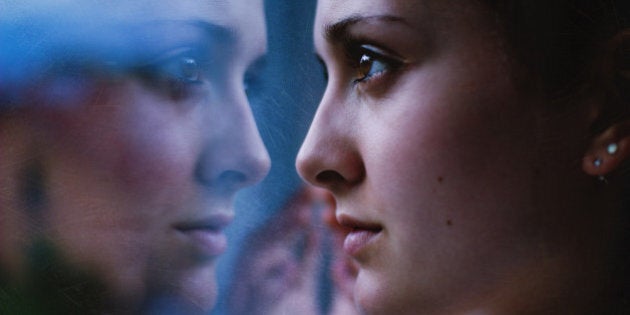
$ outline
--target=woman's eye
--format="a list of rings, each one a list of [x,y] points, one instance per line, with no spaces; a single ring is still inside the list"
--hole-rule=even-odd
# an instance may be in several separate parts
[[[399,60],[397,58],[388,56],[385,52],[371,45],[361,45],[356,54],[354,54],[353,61],[356,72],[354,82],[364,82],[384,73],[395,70],[403,63]]]
[[[357,69],[356,80],[360,82],[368,79],[387,70],[388,66],[383,62],[367,54],[363,54],[360,58]]]
[[[177,56],[165,61],[160,65],[158,65],[158,71],[160,72],[164,79],[168,79],[176,81],[179,83],[190,84],[197,84],[203,82],[203,71],[198,59],[190,56]]]
[[[191,83],[200,83],[202,76],[202,71],[197,60],[191,57],[182,57],[179,62],[180,78],[184,81]]]
[[[164,94],[174,100],[179,100],[196,94],[196,92],[201,92],[202,86],[206,79],[203,65],[198,57],[186,50],[184,51],[177,51],[165,55],[141,67],[137,70],[138,74],[143,81],[158,92]]]

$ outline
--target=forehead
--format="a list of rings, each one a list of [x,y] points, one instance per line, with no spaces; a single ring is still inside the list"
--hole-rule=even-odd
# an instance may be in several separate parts
[[[417,1],[388,0],[363,1],[359,0],[319,0],[317,6],[316,20],[317,22],[316,27],[333,23],[348,17],[357,16],[394,15],[410,19],[419,19],[428,11],[427,7],[428,1],[415,0]]]
[[[315,20],[314,33],[314,40],[316,49],[320,51],[326,39],[327,28],[344,21],[356,18],[386,16],[392,16],[405,21],[412,26],[422,24],[427,13],[427,1],[417,0],[375,0],[371,1],[353,0],[318,0]]]
[[[98,20],[110,19],[121,21],[138,21],[158,19],[188,19],[193,18],[210,20],[227,24],[236,24],[254,19],[257,22],[263,21],[263,5],[262,0],[138,0],[131,1],[125,0],[97,0],[93,1],[75,0],[9,0],[0,3],[0,17],[7,18],[54,14],[68,16],[91,18]]]
[[[209,21],[216,24],[228,26],[233,29],[243,28],[249,31],[253,31],[252,27],[257,28],[264,24],[264,18],[262,0],[165,0],[138,0],[130,1],[118,0],[116,1],[103,1],[100,5],[104,7],[105,12],[110,12],[114,18],[120,18],[124,20],[139,21],[162,20],[202,20]]]
[[[75,0],[26,0],[22,1],[12,0],[0,4],[0,18],[6,21],[42,20],[52,23],[59,20],[60,24],[74,26],[79,25],[78,30],[68,30],[72,33],[97,32],[108,33],[107,26],[130,25],[160,25],[154,22],[169,22],[168,25],[177,25],[179,21],[184,23],[197,22],[204,22],[230,30],[240,43],[262,43],[265,47],[266,39],[264,13],[262,0],[136,0],[132,1],[124,0],[97,0],[93,1]],[[84,32],[79,29],[85,27]]]
[[[318,0],[314,33],[316,49],[320,50],[326,39],[326,34],[331,26],[336,26],[350,20],[363,20],[368,21],[372,18],[382,18],[379,20],[395,20],[400,22],[410,29],[425,34],[429,32],[437,34],[453,33],[456,29],[465,33],[470,33],[483,28],[489,26],[492,17],[486,7],[480,1],[434,0],[375,0],[371,1],[353,0]]]
[[[413,1],[389,0],[361,1],[359,0],[319,0],[317,6],[317,12],[319,17],[323,15],[330,17],[340,17],[349,13],[366,14],[384,12],[396,12],[401,13],[411,10],[415,13],[419,9],[424,9],[428,1],[423,1],[417,0]]]
[[[119,0],[114,8],[118,12],[122,12],[122,19],[151,22],[156,21],[204,21],[231,30],[241,45],[251,45],[257,42],[262,50],[266,45],[266,34],[263,4],[262,0],[142,0],[128,1]],[[131,6],[130,10],[126,10],[127,6]],[[107,5],[112,3],[105,1]]]

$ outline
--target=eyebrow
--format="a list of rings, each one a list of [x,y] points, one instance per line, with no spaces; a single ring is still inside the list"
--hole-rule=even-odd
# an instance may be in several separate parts
[[[187,23],[200,29],[204,32],[204,35],[216,41],[223,43],[233,44],[236,40],[237,36],[237,31],[229,27],[216,24],[205,21],[200,20],[196,20],[191,22]]]
[[[326,40],[332,42],[342,42],[349,37],[349,30],[351,26],[361,23],[367,22],[378,21],[392,23],[399,23],[410,27],[406,20],[400,17],[391,15],[375,15],[369,16],[353,15],[328,25],[323,28],[323,35]]]
[[[144,23],[138,28],[135,36],[142,38],[148,36],[145,34],[154,34],[157,30],[163,38],[165,35],[168,39],[169,34],[181,34],[191,35],[198,31],[200,36],[196,39],[213,43],[220,43],[221,45],[232,46],[237,42],[238,32],[230,27],[213,23],[205,20],[156,20],[150,22]],[[179,35],[174,38],[183,37]],[[184,32],[182,33],[172,33],[174,32]],[[154,35],[148,38],[154,38]]]

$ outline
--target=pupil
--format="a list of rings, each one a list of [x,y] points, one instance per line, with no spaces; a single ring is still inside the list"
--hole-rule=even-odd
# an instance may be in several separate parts
[[[195,81],[199,80],[199,74],[198,65],[195,59],[191,58],[183,58],[181,62],[181,64],[182,74],[185,80],[191,81]]]

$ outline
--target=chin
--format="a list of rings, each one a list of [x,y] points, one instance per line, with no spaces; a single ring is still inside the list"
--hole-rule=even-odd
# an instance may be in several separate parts
[[[215,267],[210,268],[205,268],[198,272],[193,272],[185,278],[182,284],[182,295],[201,311],[206,312],[212,309],[215,305],[217,294],[217,290],[215,272]]]
[[[420,296],[418,296],[418,300],[414,301],[409,293],[411,289],[405,290],[390,281],[385,281],[387,278],[380,278],[374,273],[361,270],[358,275],[356,283],[354,287],[354,296],[355,304],[360,314],[369,315],[391,314],[408,315],[414,315],[419,313],[420,307],[416,302],[420,301]]]
[[[388,314],[387,310],[392,311],[385,305],[388,305],[385,294],[388,289],[381,287],[383,283],[366,274],[365,270],[360,270],[354,287],[354,298],[356,307],[358,308],[361,314],[369,315],[372,314]]]
[[[145,314],[167,315],[168,314],[183,315],[206,314],[213,309],[217,296],[216,281],[213,267],[206,267],[193,270],[176,272],[169,274],[158,282],[157,286],[154,285],[143,308]]]

